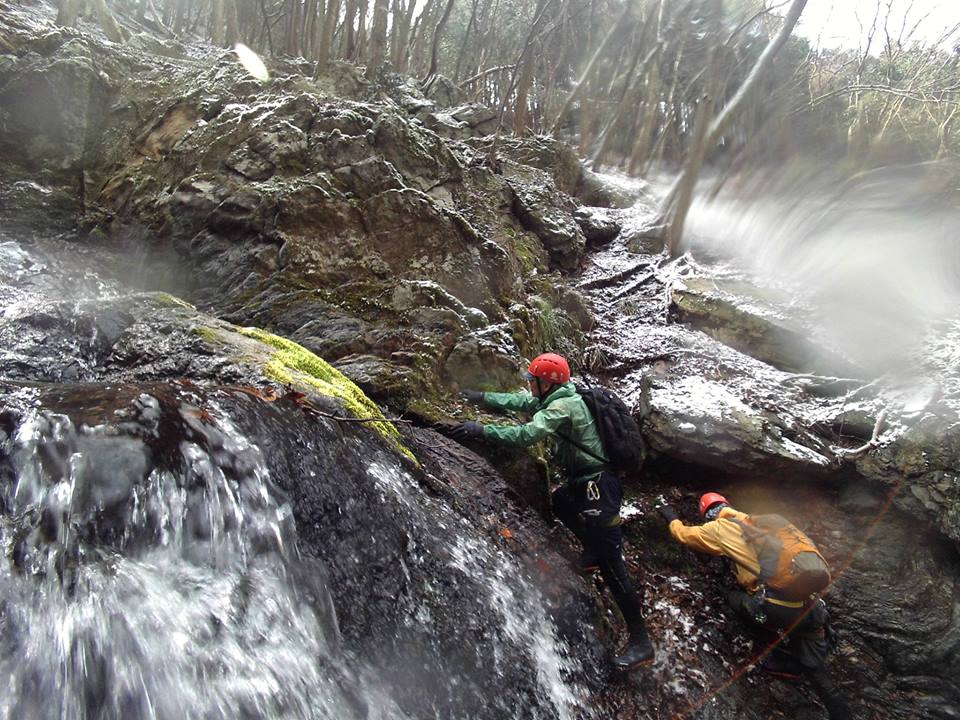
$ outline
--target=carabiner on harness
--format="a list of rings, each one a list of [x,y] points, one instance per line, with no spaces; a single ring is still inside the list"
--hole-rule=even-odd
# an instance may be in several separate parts
[[[593,501],[598,501],[600,498],[600,491],[596,481],[592,480],[587,483],[586,492],[586,496],[588,500]]]

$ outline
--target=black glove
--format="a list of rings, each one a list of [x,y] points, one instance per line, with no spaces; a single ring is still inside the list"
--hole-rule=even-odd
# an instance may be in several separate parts
[[[465,399],[471,402],[476,403],[482,403],[484,400],[484,393],[480,391],[465,389],[460,391],[460,395]]]
[[[455,428],[459,427],[460,423],[449,421],[437,421],[429,425],[430,429],[441,434],[449,437]]]
[[[467,421],[451,428],[448,434],[451,438],[461,442],[473,439],[479,439],[483,437],[483,425],[475,421]]]
[[[679,519],[679,516],[672,506],[665,504],[656,507],[656,509],[659,513],[666,521],[668,524],[674,520]]]

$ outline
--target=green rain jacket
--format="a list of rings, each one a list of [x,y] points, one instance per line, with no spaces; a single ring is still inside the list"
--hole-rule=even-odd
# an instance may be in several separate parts
[[[527,447],[552,435],[555,442],[554,459],[564,468],[569,482],[594,478],[602,471],[609,469],[609,465],[590,454],[606,458],[592,415],[571,381],[552,391],[543,402],[528,392],[506,393],[484,392],[484,403],[493,409],[533,413],[531,421],[521,425],[484,425],[484,438],[512,446]],[[575,441],[591,452],[585,452],[568,440]]]

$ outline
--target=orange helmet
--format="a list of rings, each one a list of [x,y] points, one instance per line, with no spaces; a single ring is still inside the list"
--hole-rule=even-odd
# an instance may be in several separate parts
[[[705,516],[708,510],[713,506],[719,503],[730,505],[726,498],[719,494],[714,492],[709,492],[701,496],[699,503],[699,508],[701,516]]]
[[[532,360],[525,374],[528,380],[536,378],[555,384],[563,384],[569,382],[571,375],[567,360],[562,356],[552,353],[543,353]]]

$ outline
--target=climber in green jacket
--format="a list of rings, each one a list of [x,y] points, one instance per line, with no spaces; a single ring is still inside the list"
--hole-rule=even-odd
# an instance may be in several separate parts
[[[623,558],[620,510],[622,491],[619,477],[610,470],[606,454],[591,413],[570,379],[569,365],[562,356],[548,353],[537,356],[530,364],[526,373],[530,392],[506,393],[463,390],[464,397],[497,410],[518,411],[532,414],[531,421],[521,425],[483,425],[473,420],[450,428],[449,435],[457,440],[480,439],[525,448],[549,437],[554,441],[554,460],[565,470],[566,481],[552,493],[553,512],[580,540],[584,549],[579,565],[583,571],[599,570],[620,608],[629,632],[629,642],[624,652],[615,657],[614,664],[623,671],[654,662],[655,652],[643,620],[638,599],[628,576]]]

